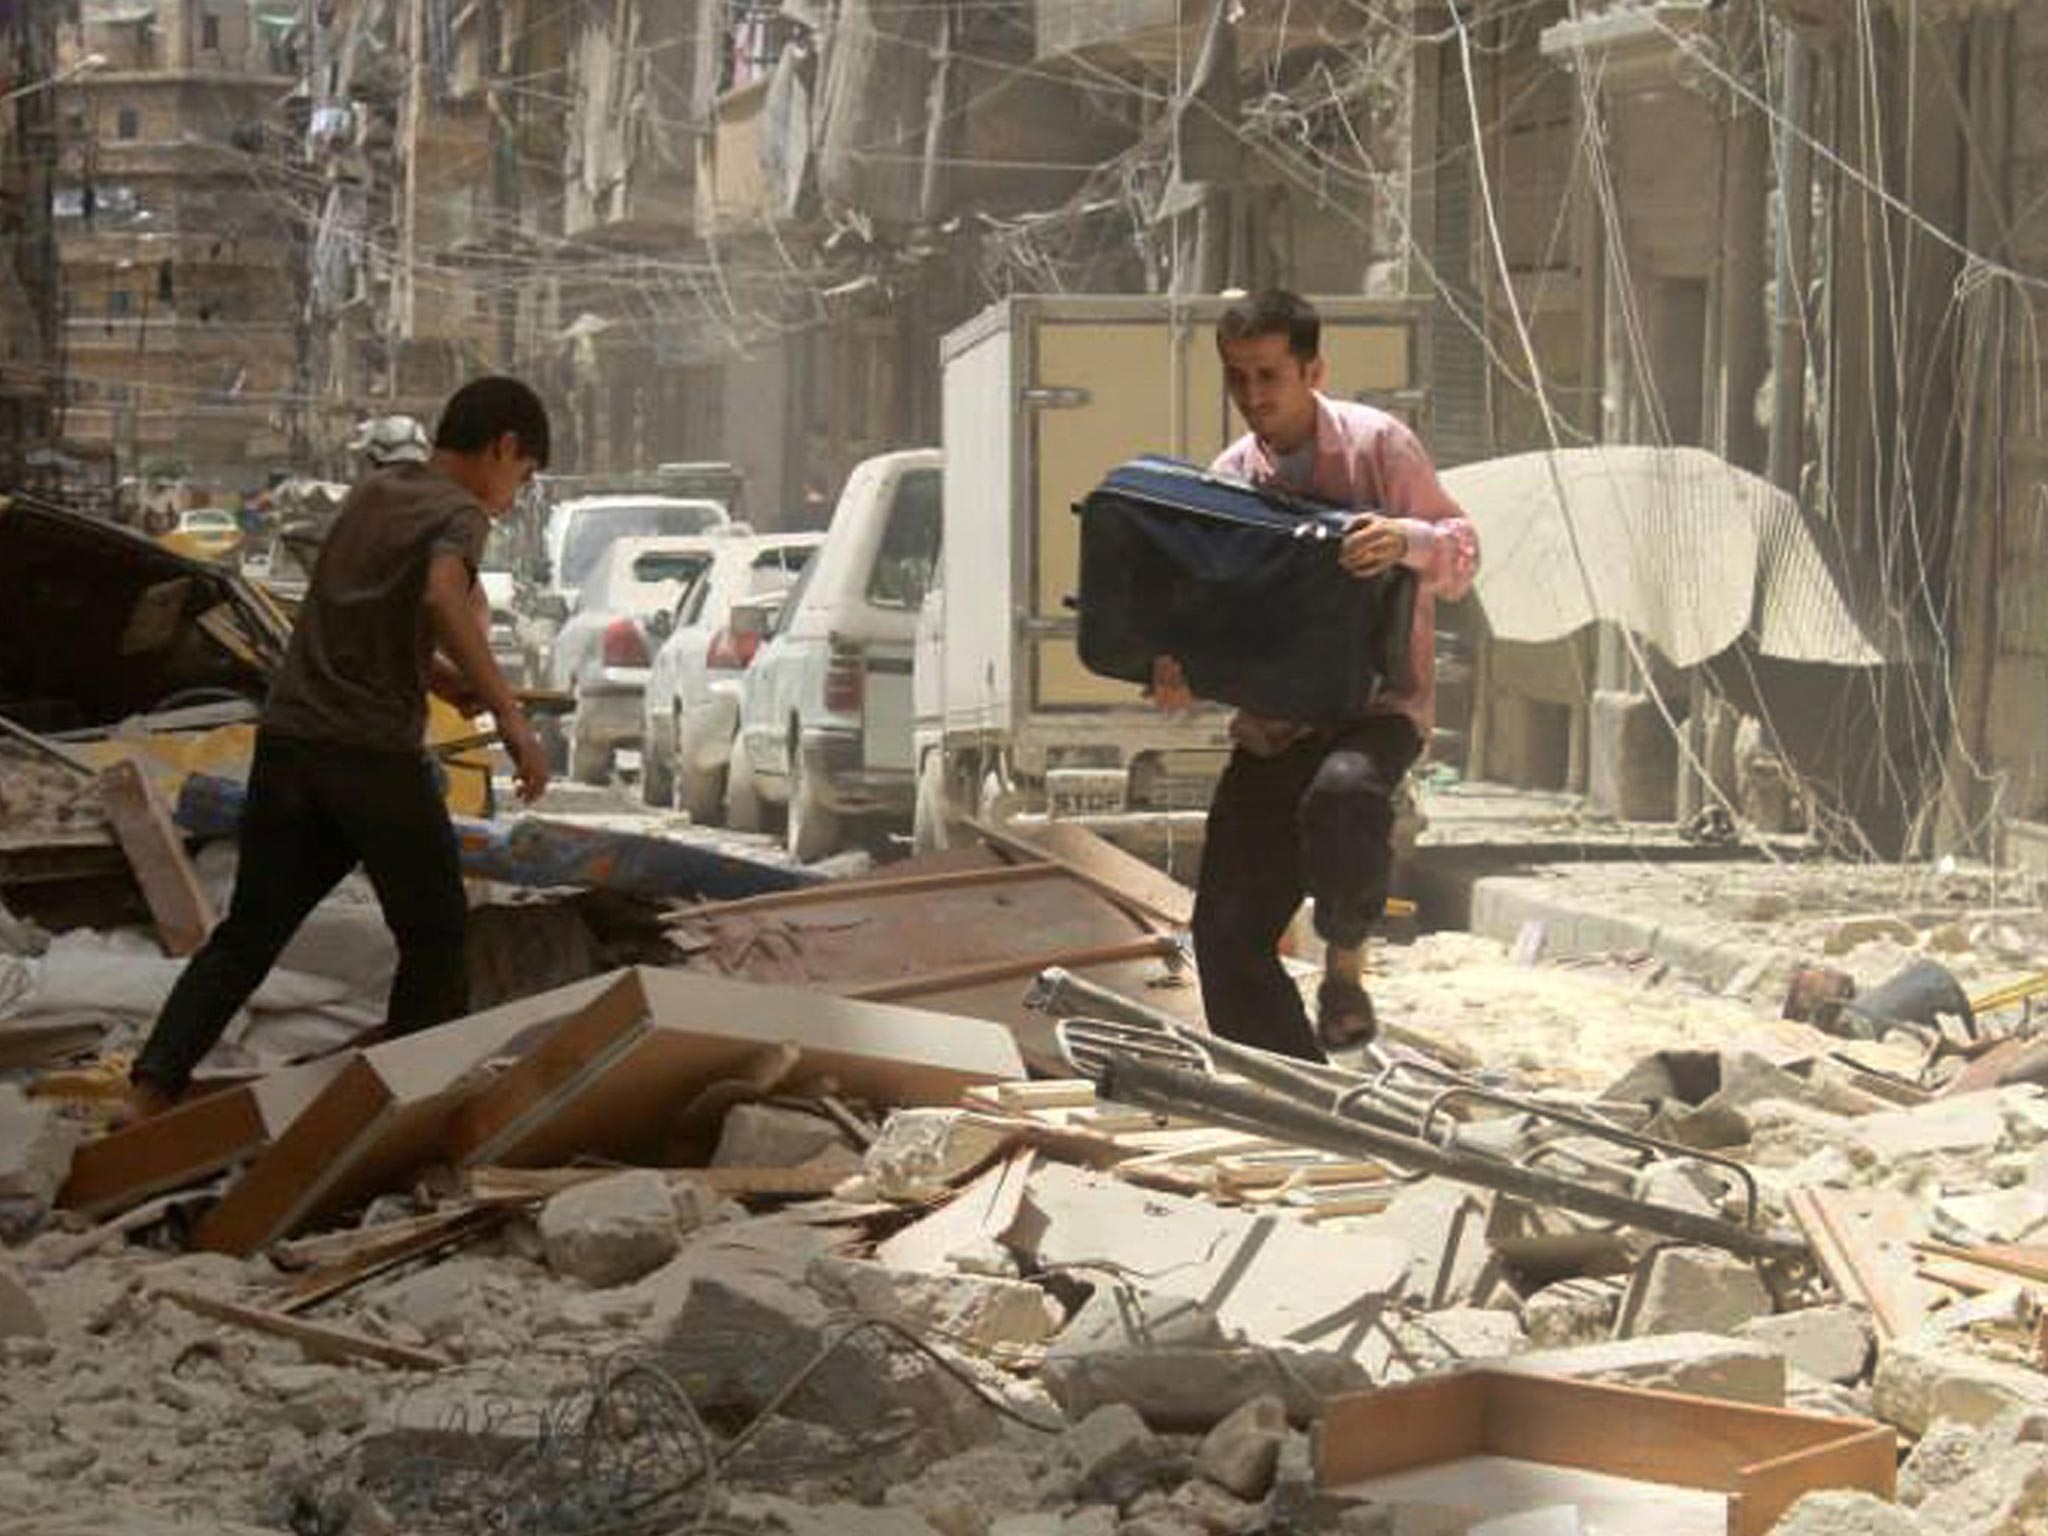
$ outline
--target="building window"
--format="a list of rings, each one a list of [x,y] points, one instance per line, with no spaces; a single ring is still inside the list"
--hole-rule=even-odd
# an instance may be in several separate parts
[[[131,107],[123,107],[118,110],[116,130],[117,137],[122,140],[133,140],[139,137],[140,124],[138,109]]]
[[[220,18],[216,15],[209,13],[202,15],[201,26],[201,48],[207,50],[218,51],[221,47]]]
[[[127,290],[110,290],[108,297],[108,315],[114,318],[126,318],[131,312],[132,294]]]

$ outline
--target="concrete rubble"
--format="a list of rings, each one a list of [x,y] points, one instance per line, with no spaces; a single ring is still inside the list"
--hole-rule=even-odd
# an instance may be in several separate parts
[[[1375,990],[1416,1060],[1514,1098],[1453,1115],[1460,1149],[1544,1169],[1708,1224],[1810,1242],[1811,1263],[1759,1259],[1470,1182],[1111,1102],[1083,1078],[1028,1078],[999,1023],[648,969],[516,1001],[509,1019],[451,1025],[441,1058],[379,1045],[347,1054],[347,1078],[221,1090],[239,1139],[194,1180],[72,1210],[63,1193],[104,1100],[43,1067],[0,1071],[0,1525],[52,1536],[78,1528],[85,1487],[103,1530],[449,1531],[448,1511],[515,1507],[559,1530],[599,1529],[611,1510],[563,1470],[590,1457],[674,1524],[797,1536],[1174,1536],[1419,1530],[1399,1499],[1326,1478],[1333,1405],[1471,1374],[1666,1393],[1899,1439],[1904,1464],[1788,1501],[1779,1536],[2025,1536],[2048,1527],[2048,1377],[2043,1368],[2048,1097],[2031,1085],[1955,1084],[1974,1058],[1895,1039],[1851,1042],[1773,1016],[1787,963],[1757,975],[1752,1000],[1619,966],[1518,963],[1490,939],[1443,933],[1387,953]],[[1867,986],[1898,966],[1906,932],[1979,984],[2017,969],[1917,918],[1856,924],[1800,901],[1777,915],[1787,955],[1826,956]],[[1542,1121],[1545,1106],[1716,1155],[1640,1155]],[[178,1253],[269,1188],[248,1242]],[[1547,1018],[1576,1002],[1574,1050],[1546,1057]],[[295,1157],[346,1195],[316,1200],[285,1177]],[[308,1140],[323,1101],[342,1141]]]

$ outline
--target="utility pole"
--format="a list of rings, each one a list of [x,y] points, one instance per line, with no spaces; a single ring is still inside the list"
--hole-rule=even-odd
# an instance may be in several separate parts
[[[405,159],[399,226],[399,268],[393,299],[393,337],[409,341],[415,333],[418,230],[419,154],[425,103],[426,0],[409,0],[406,36],[406,51],[409,67],[400,138]],[[395,396],[400,372],[395,348],[390,363],[389,392]]]

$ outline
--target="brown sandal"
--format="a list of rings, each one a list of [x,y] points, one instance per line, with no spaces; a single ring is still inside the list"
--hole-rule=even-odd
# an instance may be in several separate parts
[[[1377,1035],[1377,1018],[1370,996],[1357,981],[1326,976],[1319,985],[1317,996],[1317,1026],[1320,1042],[1327,1051],[1342,1050],[1369,1042]]]

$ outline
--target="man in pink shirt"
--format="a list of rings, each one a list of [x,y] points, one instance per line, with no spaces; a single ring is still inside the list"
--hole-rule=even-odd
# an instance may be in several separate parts
[[[1239,713],[1230,724],[1235,750],[1211,802],[1192,933],[1209,1024],[1220,1035],[1306,1060],[1371,1037],[1377,1022],[1361,978],[1365,937],[1384,909],[1392,863],[1393,795],[1430,736],[1434,704],[1434,602],[1466,593],[1479,561],[1475,530],[1442,488],[1427,450],[1404,423],[1378,409],[1325,396],[1319,317],[1306,299],[1273,289],[1230,306],[1216,336],[1230,395],[1251,430],[1217,458],[1214,471],[1359,510],[1340,548],[1343,567],[1363,580],[1399,563],[1415,572],[1417,587],[1408,677],[1393,679],[1365,717],[1336,729]],[[1305,894],[1328,955],[1312,1030],[1299,993],[1278,961],[1278,944]],[[1156,659],[1152,694],[1162,708],[1185,708],[1193,702],[1178,661]]]

